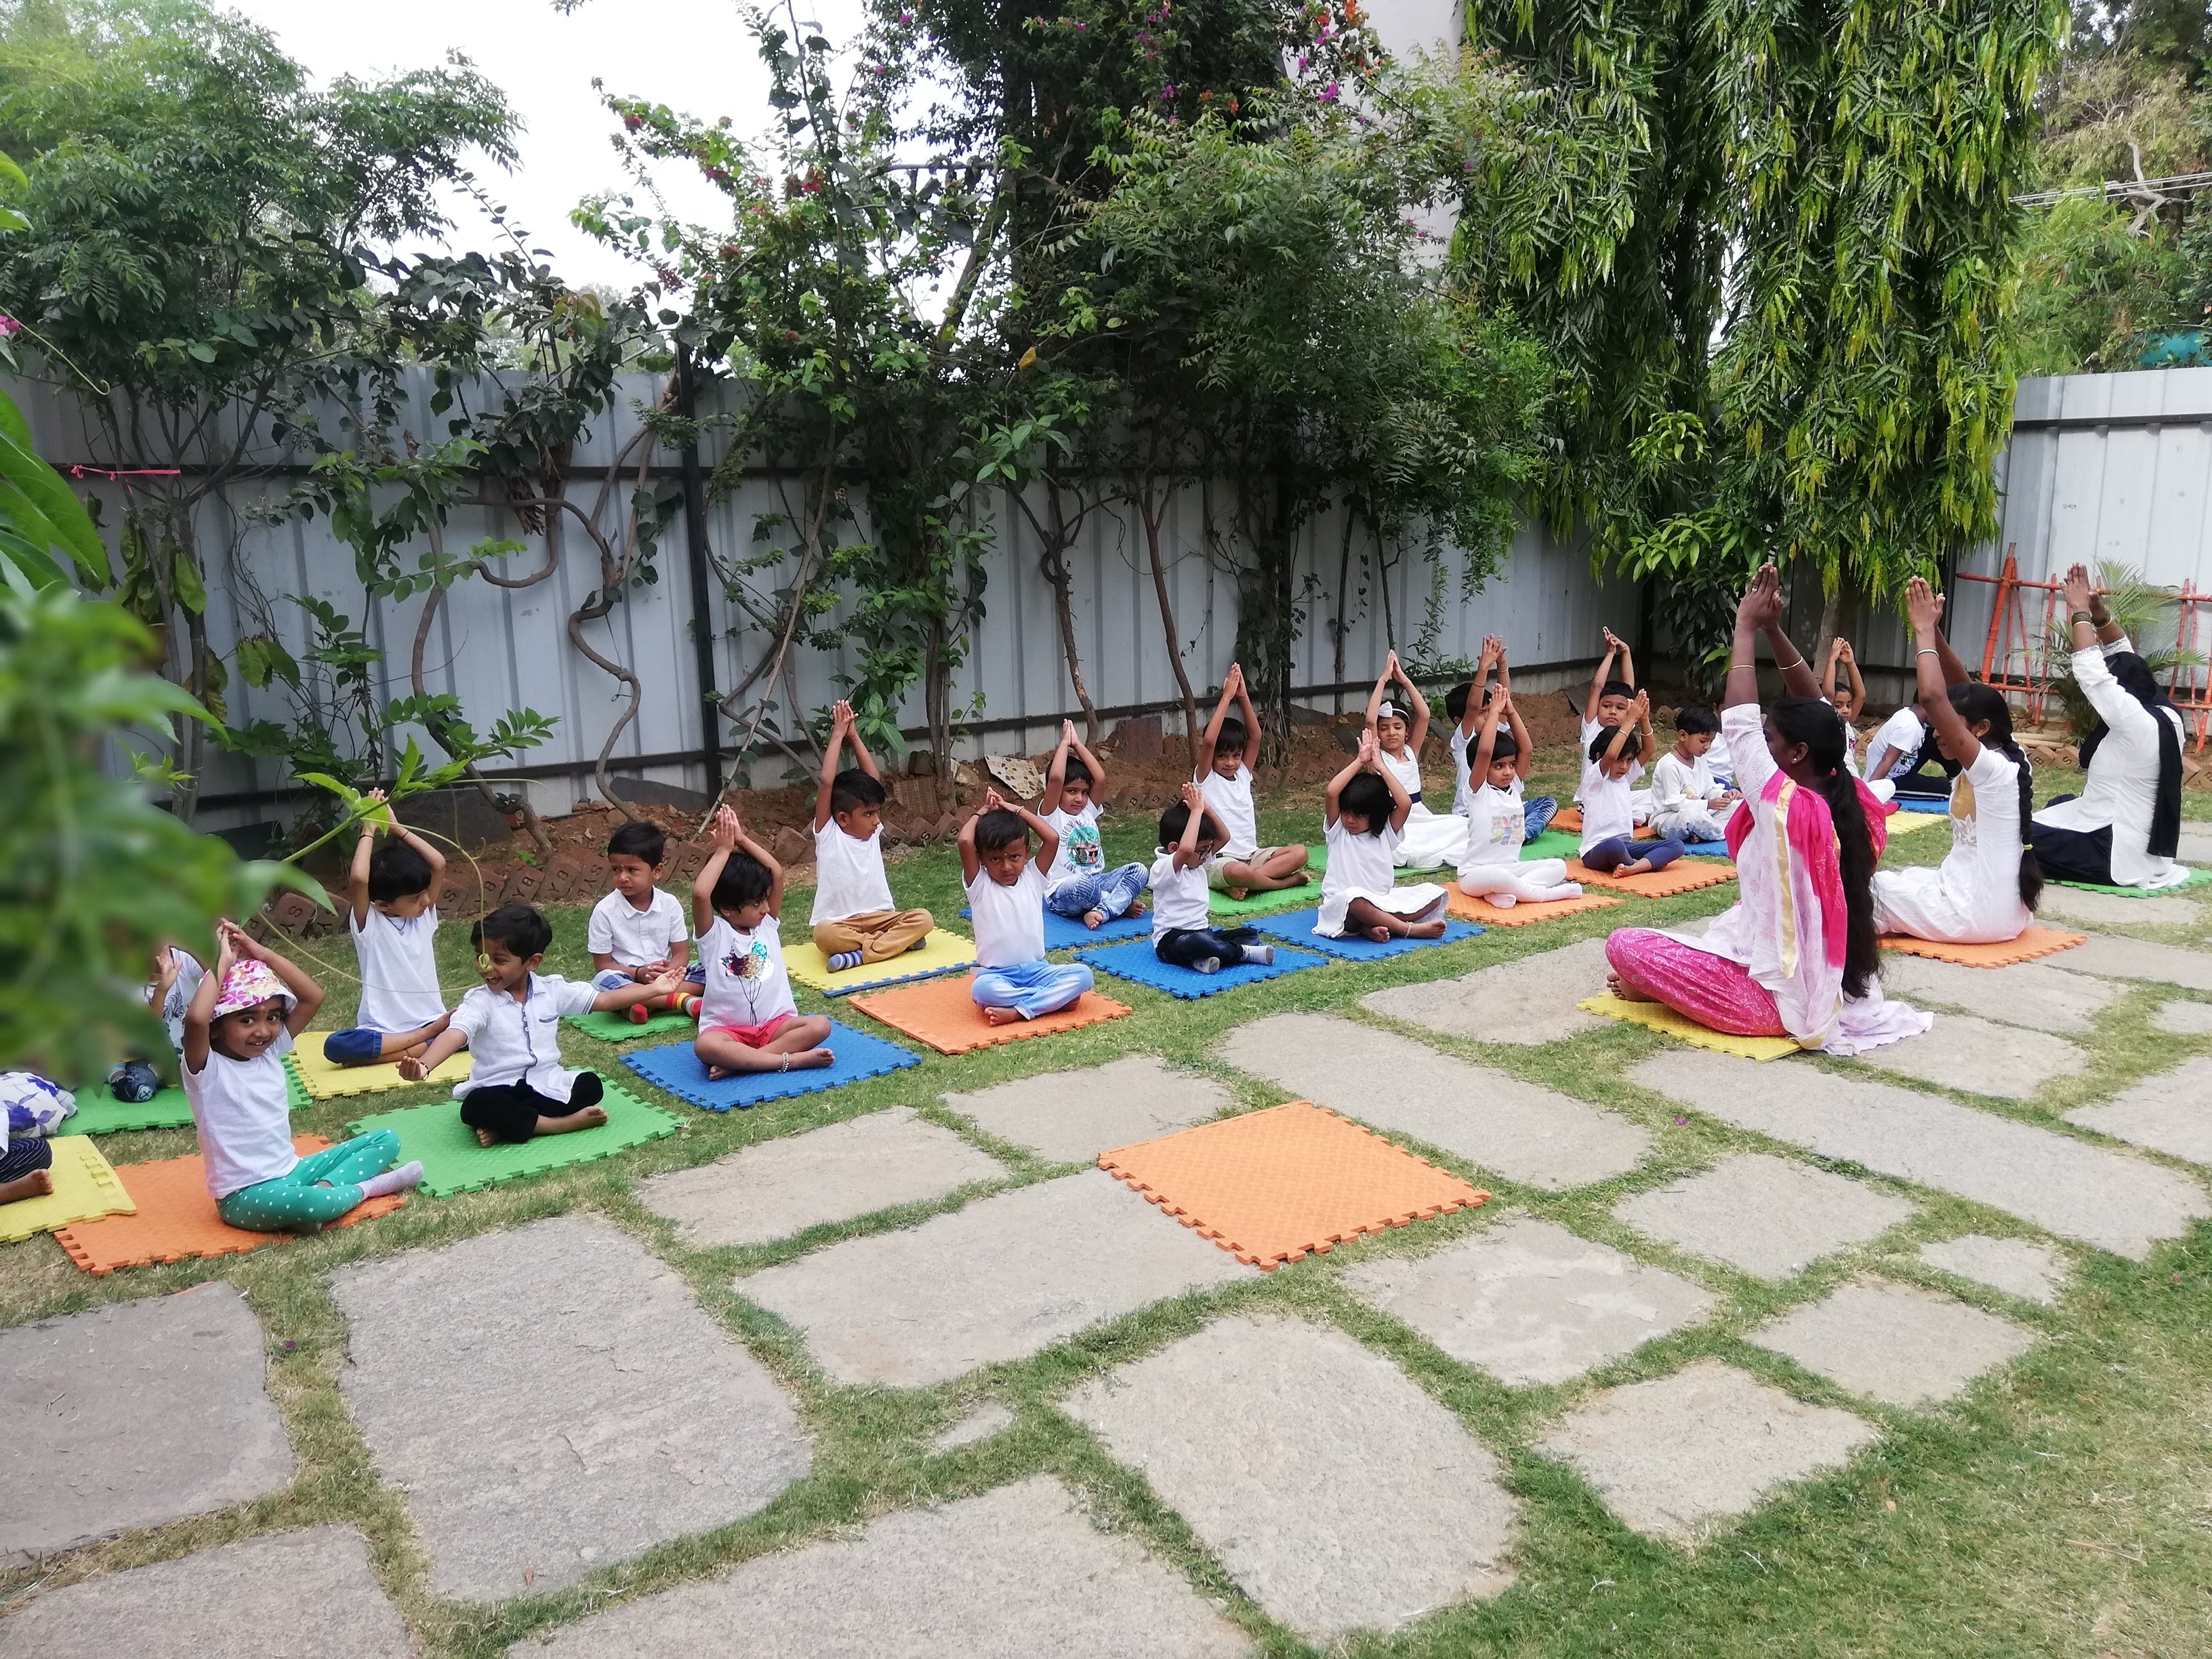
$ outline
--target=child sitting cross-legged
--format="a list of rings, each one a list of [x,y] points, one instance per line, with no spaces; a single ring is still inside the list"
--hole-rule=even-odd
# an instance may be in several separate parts
[[[1719,718],[1708,708],[1691,706],[1680,708],[1675,717],[1676,739],[1672,750],[1660,757],[1653,767],[1651,826],[1659,836],[1685,842],[1716,842],[1724,839],[1726,818],[1741,796],[1721,785],[1714,776],[1705,757],[1719,731]]]
[[[1224,830],[1206,809],[1206,799],[1194,780],[1183,784],[1181,800],[1164,811],[1159,824],[1159,844],[1149,878],[1153,893],[1153,946],[1158,960],[1208,975],[1218,973],[1224,964],[1273,963],[1273,947],[1257,943],[1258,931],[1250,927],[1216,928],[1211,925],[1208,866],[1222,843]]]
[[[783,871],[769,850],[749,836],[734,811],[726,804],[717,808],[712,826],[713,850],[693,884],[693,919],[700,938],[704,992],[696,1006],[700,1028],[693,1048],[713,1080],[743,1073],[818,1068],[833,1064],[833,1051],[823,1045],[831,1029],[829,1018],[798,1013],[782,955],[778,922],[783,895]]]
[[[355,1026],[327,1034],[324,1050],[326,1060],[341,1066],[371,1065],[421,1054],[428,1042],[446,1030],[448,1017],[438,979],[434,943],[439,921],[434,894],[446,862],[439,851],[395,819],[392,836],[380,848],[375,845],[376,824],[363,818],[349,874],[347,924],[356,953],[362,988]],[[380,805],[384,793],[375,790],[367,799]]]
[[[302,1158],[293,1151],[288,1083],[281,1057],[313,1018],[325,994],[302,969],[229,922],[219,924],[219,951],[214,969],[203,977],[185,1012],[181,1054],[183,1084],[192,1113],[209,1188],[222,1221],[233,1227],[262,1232],[320,1231],[368,1200],[419,1185],[424,1171],[418,1162],[394,1168],[400,1145],[395,1132],[380,1129]]]
[[[73,1092],[29,1071],[0,1073],[0,1205],[51,1193],[52,1154],[48,1139],[76,1109]]]
[[[1308,851],[1304,844],[1259,847],[1251,763],[1259,755],[1260,732],[1241,666],[1232,664],[1224,679],[1218,704],[1197,744],[1198,781],[1216,823],[1222,827],[1224,840],[1219,856],[1208,861],[1207,876],[1212,884],[1239,900],[1253,890],[1280,890],[1305,883]],[[1233,700],[1239,713],[1230,713]]]
[[[595,1127],[606,1122],[603,1081],[595,1073],[571,1071],[562,1064],[557,1036],[562,1016],[618,1010],[682,991],[683,982],[672,974],[653,982],[607,990],[537,972],[552,940],[552,927],[538,911],[526,903],[500,906],[471,930],[482,983],[464,995],[448,1026],[422,1054],[401,1059],[398,1070],[409,1081],[419,1081],[465,1046],[472,1053],[471,1074],[454,1087],[461,1117],[484,1146]]]
[[[833,732],[824,752],[814,817],[817,884],[811,919],[813,940],[833,973],[884,961],[923,945],[934,921],[925,908],[894,909],[882,855],[881,820],[886,793],[875,762],[860,735],[850,703],[841,700],[833,706]],[[839,769],[842,749],[849,743],[858,766]]]
[[[1060,742],[1053,757],[1040,806],[1042,817],[1059,836],[1059,850],[1046,879],[1044,906],[1056,914],[1079,919],[1093,930],[1113,918],[1143,916],[1146,908],[1140,898],[1148,876],[1145,865],[1133,861],[1108,870],[1104,866],[1097,795],[1104,781],[1104,769],[1096,757],[1076,738],[1073,721],[1064,721]]]
[[[656,886],[665,861],[665,836],[658,826],[641,819],[619,825],[608,840],[606,858],[612,890],[593,907],[587,927],[587,945],[594,969],[592,985],[602,991],[675,975],[696,979],[687,971],[691,929],[675,896]],[[647,1004],[634,1003],[628,1011],[632,1022],[642,1024],[650,1016]]]
[[[1581,897],[1581,885],[1566,878],[1566,862],[1560,859],[1522,860],[1521,853],[1528,824],[1522,793],[1533,746],[1510,692],[1501,687],[1483,708],[1483,723],[1473,757],[1474,774],[1483,780],[1471,796],[1465,846],[1457,865],[1459,889],[1470,896],[1484,897],[1494,908],[1510,908],[1524,901],[1536,904]]]
[[[958,843],[976,948],[977,970],[971,983],[971,996],[994,1026],[1032,1018],[1066,1007],[1091,988],[1094,975],[1088,966],[1047,961],[1042,932],[1047,872],[1054,865],[1060,838],[1053,824],[988,790],[980,810],[962,826]],[[1030,857],[1029,836],[1034,830],[1040,839],[1036,858]]]
[[[1600,728],[1590,740],[1583,764],[1580,795],[1584,822],[1579,852],[1583,864],[1592,872],[1625,876],[1662,869],[1684,854],[1683,843],[1664,838],[1644,842],[1635,841],[1631,775],[1650,732],[1648,694],[1638,692],[1630,708],[1628,716],[1609,729]]]
[[[1410,798],[1395,773],[1381,769],[1378,742],[1372,729],[1362,732],[1357,757],[1327,785],[1324,800],[1325,842],[1329,854],[1315,932],[1332,938],[1359,935],[1379,944],[1395,937],[1434,939],[1444,933],[1445,890],[1433,883],[1394,887],[1394,854],[1410,811]]]

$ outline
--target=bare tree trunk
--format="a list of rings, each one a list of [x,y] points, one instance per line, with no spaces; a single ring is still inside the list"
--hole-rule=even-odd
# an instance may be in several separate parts
[[[410,688],[417,699],[426,696],[425,658],[428,635],[449,590],[442,586],[432,589],[417,623],[410,656]],[[554,847],[526,791],[516,792],[525,827],[541,858],[550,860]],[[501,811],[495,793],[472,759],[464,763],[464,775],[472,783],[486,803],[496,812]],[[454,752],[435,725],[425,727],[450,757]],[[430,529],[434,552],[442,554],[442,528],[434,524]]]
[[[1071,542],[1058,484],[1047,478],[1050,520],[1040,562],[1041,568],[1052,585],[1063,653],[1072,687],[1085,717],[1086,743],[1095,749],[1103,739],[1103,724],[1083,678],[1072,605],[1072,578],[1066,556]]]
[[[933,785],[938,794],[940,810],[950,802],[951,785],[951,686],[947,632],[941,623],[932,624],[925,653],[925,717],[933,762]]]
[[[1346,641],[1348,630],[1347,613],[1351,547],[1355,516],[1349,500],[1344,503],[1345,521],[1340,554],[1340,568],[1336,598],[1332,681],[1340,688],[1346,678]],[[1343,713],[1343,695],[1340,689],[1333,694],[1334,713]]]
[[[1182,661],[1179,634],[1170,599],[1160,537],[1160,513],[1164,509],[1155,495],[1157,475],[1147,473],[1139,482],[1138,505],[1146,538],[1148,554],[1163,629],[1170,661],[1180,691],[1186,724],[1186,746],[1194,770],[1200,729],[1195,696]]]

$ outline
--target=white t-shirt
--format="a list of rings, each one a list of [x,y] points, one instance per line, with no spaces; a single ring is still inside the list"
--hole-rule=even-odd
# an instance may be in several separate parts
[[[1241,763],[1233,779],[1209,769],[1198,781],[1208,806],[1225,834],[1219,852],[1220,856],[1231,859],[1247,858],[1258,848],[1255,813],[1252,796],[1253,774]]]
[[[253,1060],[231,1059],[210,1047],[204,1066],[196,1074],[187,1063],[182,1069],[183,1086],[191,1109],[210,1193],[217,1201],[248,1187],[290,1175],[299,1160],[292,1147],[288,1079],[280,1057],[294,1045],[289,1030],[280,1030],[276,1038]]]
[[[1522,781],[1516,778],[1510,789],[1500,791],[1486,781],[1474,792],[1468,816],[1468,834],[1459,866],[1508,865],[1517,862],[1526,836],[1526,815]]]
[[[1601,731],[1611,731],[1596,720],[1586,719],[1582,722],[1580,754],[1584,783],[1595,768],[1595,763],[1589,758],[1589,745]],[[1640,758],[1632,761],[1624,781],[1632,788],[1640,783],[1646,772],[1646,763]],[[1582,799],[1579,788],[1577,800]]]
[[[1705,805],[1722,790],[1713,777],[1705,755],[1686,763],[1671,749],[1654,764],[1651,787],[1655,809],[1662,811],[1680,810],[1688,806]]]
[[[657,888],[653,889],[647,907],[640,911],[620,890],[610,891],[592,908],[587,927],[587,950],[592,955],[610,954],[619,966],[632,967],[666,960],[675,944],[689,941],[690,929],[681,905],[673,895]]]
[[[185,1015],[207,969],[185,951],[172,948],[171,956],[179,971],[158,1013],[167,1029],[173,1048],[181,1054]],[[155,981],[148,981],[143,995],[149,1003]]]
[[[440,918],[434,906],[417,916],[401,921],[369,904],[364,920],[356,924],[351,907],[347,909],[347,925],[356,949],[362,984],[356,1026],[386,1033],[415,1030],[445,1015],[446,1003],[439,988],[434,941]]]
[[[588,981],[572,982],[559,975],[530,975],[524,1001],[482,984],[468,991],[454,1012],[451,1028],[465,1033],[472,1060],[471,1076],[456,1085],[453,1093],[458,1100],[479,1087],[525,1083],[541,1096],[565,1103],[568,1099],[574,1073],[562,1066],[558,1043],[559,1022],[563,1016],[591,1012],[599,994]]]
[[[881,826],[865,841],[849,836],[838,827],[834,817],[814,830],[817,884],[811,917],[811,926],[857,915],[895,910],[884,867],[881,848]]]
[[[1186,870],[1176,869],[1171,850],[1160,848],[1152,866],[1149,884],[1153,894],[1153,935],[1156,939],[1168,931],[1205,928],[1210,925],[1209,892],[1206,866],[1202,862]]]
[[[1103,852],[1098,825],[1100,813],[1097,802],[1087,800],[1081,812],[1071,813],[1060,807],[1043,817],[1060,837],[1056,855],[1046,878],[1047,892],[1075,877],[1100,875],[1103,869]]]
[[[1395,885],[1395,853],[1402,834],[1385,823],[1379,833],[1352,833],[1340,819],[1325,826],[1324,841],[1328,856],[1323,876],[1322,909],[1328,911],[1330,898],[1339,896],[1389,894]]]
[[[1452,811],[1465,816],[1470,811],[1475,792],[1472,779],[1470,758],[1480,736],[1470,735],[1463,726],[1455,725],[1449,740],[1449,746],[1455,773],[1455,792]]]
[[[1025,860],[1015,883],[1001,884],[986,869],[979,868],[975,878],[966,883],[979,968],[1006,968],[1044,960],[1043,899],[1047,889],[1044,877],[1033,858]]]
[[[1629,777],[1607,778],[1595,763],[1588,765],[1582,793],[1583,832],[1579,848],[1584,853],[1610,838],[1632,836],[1634,830],[1632,782]]]
[[[2108,826],[2112,830],[2109,867],[2114,884],[2159,887],[2186,880],[2186,869],[2168,857],[2150,853],[2148,845],[2160,773],[2160,720],[2171,722],[2179,740],[2186,743],[2186,729],[2177,709],[2165,705],[2154,713],[2136,700],[2112,677],[2106,658],[2131,647],[2125,637],[2110,645],[2075,653],[2071,659],[2076,684],[2109,728],[2089,765],[2081,794],[2074,800],[2047,806],[2034,815],[2038,824],[2087,833]]]
[[[720,1026],[757,1026],[797,1011],[781,946],[778,921],[767,915],[752,931],[739,930],[719,914],[699,941],[703,976],[701,1029]]]
[[[1870,763],[1878,752],[1887,748],[1890,751],[1879,776],[1891,779],[1903,774],[1923,743],[1927,731],[1917,709],[1909,704],[1894,712],[1877,731],[1866,746],[1866,760]]]

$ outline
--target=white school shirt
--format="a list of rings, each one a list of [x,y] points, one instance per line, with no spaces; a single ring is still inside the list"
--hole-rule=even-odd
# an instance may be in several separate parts
[[[2037,823],[2082,833],[2111,827],[2110,870],[2113,884],[2152,887],[2174,884],[2187,878],[2186,869],[2168,858],[2149,853],[2148,844],[2160,775],[2159,719],[2171,720],[2184,740],[2187,735],[2178,711],[2167,706],[2153,713],[2118,684],[2110,672],[2106,653],[2132,649],[2125,637],[2112,645],[2075,652],[2070,659],[2076,685],[2109,728],[2090,763],[2081,795],[2074,800],[2045,807],[2033,816]]]
[[[1870,765],[1876,753],[1886,749],[1889,751],[1880,777],[1893,778],[1903,775],[1923,743],[1927,731],[1916,708],[1909,704],[1894,712],[1868,742],[1865,751],[1866,762]]]
[[[1651,787],[1655,811],[1677,811],[1692,805],[1705,805],[1721,792],[1704,755],[1686,763],[1671,750],[1661,757],[1653,767]]]
[[[1474,791],[1468,814],[1468,832],[1460,868],[1516,864],[1527,834],[1522,781],[1516,777],[1509,790],[1499,790],[1486,781]]]
[[[622,967],[633,967],[666,959],[674,945],[690,940],[690,927],[680,903],[671,893],[653,888],[646,908],[640,911],[620,890],[609,891],[592,908],[587,927],[587,950],[592,955],[608,954]]]
[[[1103,845],[1098,827],[1100,813],[1096,800],[1087,800],[1083,811],[1075,814],[1058,807],[1043,817],[1059,836],[1058,848],[1045,882],[1048,892],[1074,878],[1100,875],[1103,869]]]
[[[777,918],[767,914],[751,931],[738,929],[719,914],[699,941],[703,975],[701,1030],[719,1026],[757,1026],[797,1011],[781,946]]]
[[[1379,833],[1352,833],[1340,817],[1324,827],[1324,842],[1328,856],[1323,876],[1322,911],[1328,914],[1333,896],[1389,895],[1396,883],[1394,852],[1403,836],[1385,822]]]
[[[994,969],[1044,960],[1043,901],[1047,888],[1044,876],[1033,858],[1025,860],[1015,883],[1002,884],[980,866],[975,878],[965,883],[979,968]]]
[[[573,982],[561,976],[530,975],[524,1001],[482,984],[467,992],[454,1012],[451,1028],[465,1033],[472,1060],[471,1075],[455,1085],[453,1097],[460,1100],[476,1088],[524,1083],[543,1097],[564,1103],[568,1100],[574,1074],[563,1066],[557,1042],[561,1018],[591,1012],[599,994],[588,981]]]
[[[402,920],[390,916],[371,902],[358,924],[349,905],[346,913],[348,931],[356,949],[362,984],[356,1026],[384,1033],[410,1030],[438,1020],[446,1013],[446,1004],[438,983],[434,941],[440,918],[434,905],[416,917]]]
[[[847,835],[832,818],[814,830],[817,884],[810,922],[815,926],[855,915],[888,912],[895,909],[884,867],[881,848],[881,825],[865,841]]]
[[[1455,769],[1455,779],[1452,812],[1464,816],[1470,812],[1476,791],[1472,779],[1470,757],[1476,741],[1463,726],[1455,724],[1448,742]]]
[[[1241,762],[1233,779],[1210,769],[1197,781],[1212,812],[1225,834],[1218,855],[1231,859],[1245,859],[1258,849],[1255,813],[1252,796],[1253,774]]]
[[[203,964],[182,949],[172,949],[171,956],[179,970],[158,1015],[167,1030],[172,1048],[181,1054],[185,1015],[206,970]],[[155,981],[148,981],[141,999],[149,1003]]]
[[[1203,861],[1184,871],[1176,868],[1172,849],[1158,848],[1148,880],[1153,894],[1153,936],[1156,940],[1170,930],[1205,928],[1210,925],[1209,893],[1206,866]]]
[[[239,1061],[210,1048],[204,1066],[196,1074],[187,1063],[182,1068],[182,1081],[193,1116],[210,1194],[218,1201],[250,1186],[289,1176],[300,1161],[292,1146],[288,1079],[280,1057],[294,1046],[289,1029],[283,1029],[257,1059]]]
[[[1583,825],[1579,849],[1586,852],[1608,839],[1632,836],[1634,829],[1632,796],[1630,777],[1607,778],[1595,763],[1589,763],[1581,795]]]

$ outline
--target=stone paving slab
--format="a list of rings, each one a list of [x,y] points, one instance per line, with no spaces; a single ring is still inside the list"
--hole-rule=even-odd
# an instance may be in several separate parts
[[[636,1600],[510,1649],[511,1655],[568,1659],[720,1659],[739,1651],[748,1659],[1233,1659],[1255,1652],[1249,1640],[1188,1583],[1126,1534],[1103,1533],[1092,1526],[1068,1488],[1042,1474],[966,1499],[882,1516],[855,1534],[750,1560],[730,1571]]]
[[[941,1197],[967,1184],[1003,1178],[1006,1168],[952,1132],[921,1119],[909,1107],[896,1107],[811,1131],[760,1143],[702,1166],[653,1176],[638,1183],[638,1196],[649,1209],[677,1223],[681,1241],[694,1247],[749,1245],[784,1238],[813,1226]]]
[[[1800,1308],[1746,1337],[1747,1341],[1787,1357],[1852,1392],[1899,1408],[1958,1397],[1983,1373],[2028,1351],[2034,1334],[2013,1322],[1951,1298],[1910,1286],[1873,1281],[1843,1286],[1821,1301]]]
[[[2060,1036],[1994,1023],[1969,1014],[1943,1014],[1929,1031],[1859,1054],[1857,1062],[1879,1071],[1912,1077],[1942,1086],[2000,1098],[2032,1099],[2051,1078],[2078,1073],[2088,1066],[2087,1051]]]
[[[847,1241],[737,1280],[737,1293],[798,1327],[823,1370],[837,1382],[854,1385],[929,1386],[982,1366],[1028,1357],[1088,1327],[1159,1301],[1251,1277],[1259,1273],[1167,1216],[1113,1177],[1096,1169],[994,1195],[908,1230]]]
[[[1594,1486],[1613,1513],[1633,1530],[1684,1544],[1699,1542],[1753,1509],[1784,1486],[1837,1468],[1879,1436],[1875,1427],[1850,1412],[1808,1405],[1721,1361],[1703,1358],[1672,1376],[1604,1391],[1565,1418],[1534,1449],[1566,1462]]]
[[[2087,943],[2053,957],[2051,964],[2069,971],[2107,977],[2166,984],[2199,992],[2212,991],[2212,954],[2126,938],[2093,934]]]
[[[1917,1254],[1922,1262],[1951,1274],[2004,1291],[2011,1296],[2046,1305],[2055,1305],[2070,1275],[2070,1266],[2063,1256],[2051,1248],[2022,1240],[1970,1234],[1946,1241],[1922,1244]]]
[[[2142,1261],[2159,1242],[2183,1235],[2195,1220],[2212,1214],[2212,1201],[2196,1181],[2151,1162],[1948,1100],[1862,1078],[1836,1075],[1800,1060],[1767,1066],[1700,1049],[1656,1054],[1632,1069],[1630,1080],[1689,1100],[1736,1127],[2006,1211],[2055,1233]]]
[[[1232,1030],[1217,1052],[1227,1063],[1372,1127],[1404,1133],[1521,1183],[1559,1190],[1611,1178],[1635,1167],[1650,1151],[1652,1139],[1644,1128],[1620,1115],[1437,1051],[1413,1039],[1326,1015],[1285,1012]]]
[[[2039,915],[2092,925],[2158,927],[2196,925],[2203,915],[2198,902],[2181,896],[2136,898],[2067,887],[2053,883],[2044,887],[2038,906]]]
[[[1633,1196],[1615,1206],[1613,1217],[1641,1232],[1693,1254],[1715,1258],[1770,1282],[1790,1279],[1821,1257],[1869,1240],[1913,1216],[1916,1206],[1840,1176],[1762,1153],[1729,1158],[1709,1171]]]
[[[280,1415],[267,1393],[263,1329],[240,1293],[226,1281],[212,1281],[176,1295],[118,1304],[0,1331],[0,1414],[10,1450],[0,1484],[0,1568],[137,1528],[153,1527],[252,1499],[282,1488],[294,1478],[295,1461]]]
[[[931,1443],[933,1450],[941,1453],[972,1444],[990,1437],[1012,1426],[1016,1419],[1011,1409],[998,1401],[986,1401],[936,1436]]]
[[[2212,1059],[2199,1056],[2166,1072],[2147,1078],[2107,1103],[2083,1107],[2064,1114],[2068,1121],[2201,1165],[2212,1165]]]
[[[1418,1330],[1443,1352],[1513,1386],[1562,1382],[1709,1315],[1716,1298],[1702,1287],[1550,1223],[1525,1217],[1509,1220],[1420,1258],[1380,1258],[1354,1265],[1342,1274],[1344,1286]]]
[[[1579,1001],[1604,990],[1607,971],[1601,938],[1550,951],[1538,952],[1447,980],[1396,987],[1363,996],[1360,1005],[1372,1012],[1455,1037],[1530,1046],[1556,1042],[1606,1027],[1610,1022],[1578,1010]]]
[[[371,1572],[367,1542],[352,1527],[331,1525],[258,1538],[82,1582],[37,1596],[0,1623],[0,1659],[112,1659],[132,1654],[159,1659],[207,1655],[207,1659],[410,1659],[416,1651],[397,1611]]]
[[[2196,1036],[2212,1035],[2212,1004],[2178,1000],[2163,1003],[2154,1015],[2153,1024],[2157,1030],[2172,1035]]]
[[[1337,1330],[1285,1318],[1229,1318],[1088,1383],[1066,1401],[1066,1412],[1097,1434],[1117,1460],[1138,1468],[1249,1595],[1278,1620],[1317,1642],[1362,1629],[1393,1630],[1443,1605],[1501,1593],[1516,1575],[1504,1562],[1517,1510],[1499,1483],[1498,1461],[1465,1432],[1455,1416],[1382,1356]]]
[[[1226,1089],[1200,1073],[1169,1066],[1152,1054],[1131,1054],[1101,1066],[1042,1074],[971,1092],[948,1092],[942,1097],[947,1109],[969,1117],[985,1132],[1053,1162],[1093,1162],[1103,1151],[1162,1136],[1211,1119],[1235,1103]]]
[[[1915,1002],[1927,1000],[2028,1030],[2078,1035],[2091,1031],[2095,1016],[2123,994],[2121,988],[2109,981],[2064,971],[2039,961],[1996,969],[1984,969],[1893,951],[1884,954],[1882,980],[1886,993]]]
[[[2179,862],[2198,866],[2212,866],[2212,825],[2185,822],[2182,827],[2176,857]]]
[[[760,1364],[697,1304],[684,1280],[636,1240],[599,1218],[557,1216],[437,1249],[414,1249],[333,1274],[334,1298],[350,1330],[340,1388],[382,1476],[398,1487],[429,1559],[433,1595],[494,1601],[558,1589],[669,1539],[721,1526],[757,1511],[809,1470],[811,1451],[790,1397]]]

